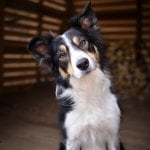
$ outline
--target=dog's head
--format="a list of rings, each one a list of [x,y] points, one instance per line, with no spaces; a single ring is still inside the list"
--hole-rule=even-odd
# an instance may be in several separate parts
[[[46,66],[51,72],[57,76],[61,76],[64,78],[68,78],[72,76],[78,78],[80,78],[90,72],[94,70],[98,67],[101,66],[101,52],[103,49],[103,45],[102,40],[99,33],[97,23],[97,19],[94,12],[91,7],[91,3],[88,3],[85,7],[81,14],[72,18],[71,21],[71,28],[61,35],[55,37],[50,33],[44,36],[38,36],[33,38],[30,42],[28,46],[28,49],[31,54],[36,58],[39,63],[40,64]]]

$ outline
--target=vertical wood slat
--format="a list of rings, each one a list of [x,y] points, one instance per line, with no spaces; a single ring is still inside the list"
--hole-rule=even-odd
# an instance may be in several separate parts
[[[38,27],[38,34],[41,35],[42,31],[42,15],[41,10],[40,12],[39,10],[38,16],[39,14],[38,19],[38,24],[39,22]],[[37,78],[36,76],[37,80],[37,84],[40,84],[40,78],[41,76],[40,71],[38,66],[36,66],[37,74]],[[42,6],[43,0],[40,0],[38,5],[38,9],[40,10],[40,5],[41,6]]]
[[[0,43],[1,41],[0,46],[0,94],[4,93],[3,92],[3,56],[4,42],[4,8],[5,4],[4,0],[1,0],[0,3]]]
[[[75,1],[71,0],[68,2],[68,0],[66,0],[66,13],[67,11],[66,15],[67,13],[67,18],[70,19],[70,17],[74,16],[75,12],[74,6],[74,2]]]
[[[142,21],[142,11],[143,13],[142,5],[142,1],[140,0],[136,0],[136,39],[135,43],[136,53],[136,61],[138,64],[142,64],[143,62],[142,58],[140,57],[142,56],[141,54],[141,50],[142,46],[141,48],[142,42],[142,30],[143,26]]]
[[[136,43],[136,48],[140,50],[141,48],[141,44],[140,44],[142,40],[142,1],[140,0],[136,0],[136,41],[137,45]]]
[[[65,0],[66,2],[66,17],[63,21],[63,23],[60,30],[61,32],[66,30],[68,27],[68,21],[73,15],[74,17],[75,12],[74,5],[74,1],[73,0],[67,1],[69,0]]]

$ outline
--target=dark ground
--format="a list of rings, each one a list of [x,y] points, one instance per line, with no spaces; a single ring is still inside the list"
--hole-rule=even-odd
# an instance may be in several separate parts
[[[58,128],[57,119],[57,112],[58,110],[54,96],[54,88],[41,87],[43,88],[37,88],[30,90],[18,93],[14,93],[0,96],[0,150],[57,150],[60,137]],[[124,118],[122,123],[121,132],[121,138],[124,144],[125,144],[126,150],[150,150],[150,104],[143,102],[137,102],[135,98],[127,101],[123,101],[122,103],[124,110]]]

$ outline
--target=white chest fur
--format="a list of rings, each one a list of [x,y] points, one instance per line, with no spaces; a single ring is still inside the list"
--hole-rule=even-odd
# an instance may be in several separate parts
[[[120,118],[120,111],[118,107],[117,102],[115,95],[110,92],[110,83],[111,85],[109,78],[103,72],[98,69],[96,69],[96,70],[90,73],[79,80],[79,79],[72,78],[71,77],[70,82],[73,87],[71,92],[71,96],[72,96],[75,103],[74,109],[68,113],[66,117],[65,126],[69,140],[68,141],[68,145],[73,145],[69,143],[77,143],[74,145],[69,147],[77,147],[77,145],[82,146],[82,150],[97,150],[101,148],[101,150],[105,150],[106,144],[107,143],[111,150],[115,150],[115,145],[117,142],[117,138],[119,126]],[[76,150],[75,148],[73,149],[69,148],[72,150]]]

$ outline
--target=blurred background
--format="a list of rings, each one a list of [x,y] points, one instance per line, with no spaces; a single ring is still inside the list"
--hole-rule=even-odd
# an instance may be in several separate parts
[[[57,35],[63,33],[69,26],[68,22],[71,17],[72,16],[80,12],[87,1],[85,0],[1,0],[0,3],[0,150],[9,150],[57,150],[60,137],[58,129],[57,116],[58,111],[54,93],[55,87],[53,79],[49,73],[42,68],[39,68],[31,55],[26,50],[27,44],[34,35],[47,33],[49,30]],[[123,110],[123,119],[121,129],[121,138],[127,150],[149,150],[150,148],[149,141],[150,143],[150,99],[150,87],[149,83],[150,67],[150,0],[92,0],[92,5],[98,18],[98,23],[104,39],[106,47],[105,51],[109,62],[113,78],[113,83]]]

